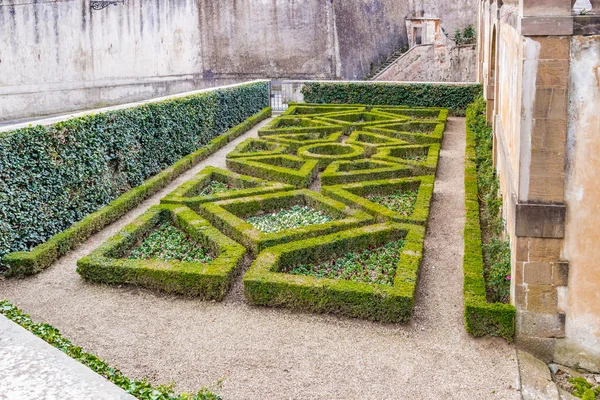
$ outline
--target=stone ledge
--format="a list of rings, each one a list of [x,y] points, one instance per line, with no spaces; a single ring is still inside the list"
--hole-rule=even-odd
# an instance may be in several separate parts
[[[513,202],[516,202],[515,207],[516,218],[515,233],[517,237],[554,238],[559,239],[564,237],[565,226],[566,206],[563,204],[540,204],[518,203],[513,196]]]
[[[573,34],[576,35],[590,36],[591,35],[600,35],[600,15],[596,14],[597,15],[584,15],[574,16],[573,21]]]
[[[550,399],[554,400],[559,399],[559,394],[557,386],[553,381],[550,371],[546,364],[529,353],[517,349],[518,362],[520,375],[520,387],[523,400],[541,400]]]
[[[525,16],[521,18],[521,34],[525,36],[566,36],[573,35],[574,29],[573,16],[531,16],[529,17]]]

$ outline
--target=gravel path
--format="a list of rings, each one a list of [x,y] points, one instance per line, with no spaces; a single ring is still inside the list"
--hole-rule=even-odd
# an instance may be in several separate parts
[[[51,323],[76,343],[106,359],[132,377],[148,377],[155,383],[176,382],[178,390],[189,391],[213,385],[221,378],[226,378],[219,393],[227,399],[519,399],[519,393],[516,389],[518,369],[514,347],[499,339],[471,339],[465,331],[463,322],[462,269],[464,209],[463,162],[465,139],[464,119],[450,118],[441,154],[413,322],[408,325],[385,325],[357,320],[292,312],[284,310],[250,307],[243,302],[238,283],[233,294],[220,304],[155,294],[141,289],[86,284],[75,272],[76,260],[85,255],[205,165],[224,166],[224,157],[239,141],[257,134],[256,128],[198,166],[116,223],[94,236],[78,249],[41,274],[25,279],[0,281],[0,298],[5,297],[32,315],[35,320]]]

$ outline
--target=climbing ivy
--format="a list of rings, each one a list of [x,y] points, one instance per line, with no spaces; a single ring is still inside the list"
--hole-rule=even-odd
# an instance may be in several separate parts
[[[184,156],[193,152],[224,132],[242,122],[268,105],[268,83],[258,82],[125,109],[71,119],[51,126],[34,126],[0,134],[0,259],[9,252],[29,250],[83,218],[172,164]]]

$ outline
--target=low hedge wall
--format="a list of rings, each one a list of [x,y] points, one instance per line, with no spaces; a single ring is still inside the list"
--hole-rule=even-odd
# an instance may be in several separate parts
[[[248,157],[267,156],[289,153],[289,145],[253,138],[248,138],[236,146],[234,150],[226,155],[227,158],[237,158]]]
[[[206,389],[193,393],[176,394],[174,385],[166,385],[154,386],[145,379],[132,379],[126,376],[118,369],[96,356],[86,352],[80,347],[75,345],[61,334],[59,330],[48,324],[35,322],[26,314],[6,300],[0,300],[0,314],[19,325],[80,363],[102,376],[139,400],[218,400],[222,398]]]
[[[260,254],[243,278],[244,293],[248,301],[255,305],[283,307],[322,313],[332,313],[384,322],[408,322],[412,315],[415,289],[417,284],[423,249],[424,228],[419,226],[386,223],[358,228],[336,233],[268,248]],[[362,250],[403,238],[405,242],[398,264],[393,286],[342,280],[293,275],[280,272],[283,268],[300,264],[322,262],[342,256],[350,252]]]
[[[462,112],[482,93],[482,86],[478,84],[394,83],[360,82],[305,82],[302,91],[306,103],[353,104],[351,105],[361,104],[418,107],[440,107]]]
[[[335,143],[325,143],[323,144],[313,144],[301,147],[298,150],[298,156],[305,159],[317,160],[319,169],[322,170],[326,168],[329,164],[335,161],[353,160],[363,158],[365,157],[365,151],[363,147],[351,144]]]
[[[435,174],[437,170],[441,146],[438,144],[430,144],[428,145],[420,145],[402,146],[386,147],[380,148],[376,154],[371,157],[375,160],[379,160],[391,162],[395,162],[406,165],[411,167],[415,176],[424,175]],[[409,156],[420,155],[426,156],[426,160],[422,161],[410,160]]]
[[[476,166],[475,135],[467,122],[467,141],[465,163],[465,198],[466,220],[464,231],[464,258],[463,262],[464,278],[464,296],[465,306],[464,313],[466,328],[469,333],[476,337],[489,335],[502,337],[512,342],[515,329],[514,323],[516,311],[513,305],[501,303],[488,303],[486,297],[486,286],[484,278],[484,266],[482,236],[480,220],[480,209]]]
[[[181,205],[160,205],[151,208],[87,256],[77,261],[77,272],[85,279],[94,282],[110,284],[130,284],[164,292],[197,297],[207,300],[221,301],[226,294],[236,273],[243,261],[246,252],[244,248],[225,236],[190,209]],[[209,249],[216,255],[210,263],[130,259],[125,258],[127,252],[154,230],[161,223],[168,221],[183,231],[196,242]]]
[[[0,194],[15,193],[15,196],[0,196],[0,257],[13,250],[26,250],[35,245],[30,251],[18,251],[5,255],[1,263],[8,267],[5,275],[18,276],[34,274],[49,266],[60,257],[164,187],[176,177],[271,115],[270,107],[265,108],[223,134],[209,141],[205,138],[217,134],[227,124],[236,122],[248,112],[254,112],[256,107],[249,104],[233,113],[239,103],[257,103],[262,106],[261,94],[267,98],[265,85],[259,83],[185,98],[81,118],[48,127],[34,127],[4,134],[0,138],[0,164],[16,168],[0,169],[0,178],[9,176],[8,180],[0,179]],[[136,166],[136,157],[121,155],[124,146],[136,148],[134,137],[145,144],[140,148],[157,146],[151,153],[140,152],[154,167],[141,167],[149,172],[162,167],[164,160],[178,156],[172,151],[166,151],[161,143],[171,143],[169,136],[182,137],[188,130],[201,135],[198,145],[203,146],[141,184],[137,183],[142,175]],[[101,169],[119,169],[122,175],[134,174],[130,184],[118,179],[107,178],[111,185],[119,182],[126,187],[139,185],[111,201],[112,194],[91,182],[83,182],[94,169],[104,181]],[[55,172],[35,183],[35,189],[21,189],[28,186],[33,176],[40,176],[46,168]],[[64,161],[50,160],[49,150],[56,147],[56,157],[64,157]],[[83,197],[72,194],[80,188],[88,193]],[[62,140],[74,142],[63,149],[60,144]],[[48,209],[56,210],[40,217],[40,211]],[[189,119],[176,128],[178,118]],[[142,126],[145,132],[154,132],[157,136],[147,136],[141,131]],[[40,188],[45,181],[51,181],[50,187]],[[113,156],[98,154],[100,148]],[[223,121],[214,120],[223,111]],[[169,157],[156,155],[161,152],[169,153]],[[110,150],[103,147],[103,143],[109,143]],[[93,167],[79,167],[91,162]],[[54,192],[64,191],[54,199]],[[94,209],[109,204],[90,214]],[[24,164],[16,167],[18,160]],[[92,160],[97,157],[100,164]]]
[[[196,210],[199,204],[260,194],[278,192],[282,191],[293,190],[294,186],[284,184],[277,182],[268,181],[248,176],[242,175],[226,170],[214,167],[206,167],[192,178],[180,186],[161,200],[161,204],[182,204]],[[216,181],[225,183],[235,190],[205,195],[199,195],[200,191],[210,183]]]
[[[428,121],[433,121],[446,124],[448,116],[448,109],[442,108],[414,108],[400,109],[396,107],[377,107],[372,109],[373,112],[382,113],[393,114],[408,117],[412,119],[422,119]]]
[[[306,133],[286,134],[282,134],[263,136],[264,140],[283,144],[288,146],[288,153],[296,155],[299,148],[307,145],[340,142],[344,136],[341,128],[337,128],[337,132],[329,133],[331,132],[314,132]]]
[[[412,168],[408,165],[395,162],[391,162],[369,159],[364,160],[348,161],[337,161],[330,164],[321,175],[321,186],[328,186],[359,182],[371,181],[411,176],[413,172]]]
[[[353,208],[356,208],[376,216],[379,222],[390,221],[404,223],[413,223],[423,225],[427,224],[429,216],[430,205],[433,194],[435,176],[421,176],[413,178],[404,178],[362,182],[343,185],[331,186],[322,186],[322,193],[342,202]],[[386,195],[398,190],[404,191],[417,188],[418,193],[412,214],[406,216],[401,214],[368,200],[365,196],[375,194]]]
[[[266,248],[291,241],[318,236],[371,223],[375,220],[370,214],[348,208],[345,204],[304,188],[303,190],[260,195],[242,198],[202,204],[198,211],[216,227],[256,254]],[[335,219],[328,223],[288,229],[273,233],[265,233],[255,228],[244,219],[260,213],[276,212],[295,205],[307,206],[321,211]]]
[[[400,139],[375,133],[357,130],[351,133],[345,143],[358,145],[364,148],[366,153],[366,157],[370,157],[376,153],[379,148],[384,147],[406,145],[410,143]]]
[[[263,179],[287,183],[298,188],[304,188],[308,187],[318,174],[318,160],[307,160],[297,157],[289,155],[280,155],[276,156],[270,156],[260,157],[227,159],[226,163],[228,168],[238,173],[258,177]]]

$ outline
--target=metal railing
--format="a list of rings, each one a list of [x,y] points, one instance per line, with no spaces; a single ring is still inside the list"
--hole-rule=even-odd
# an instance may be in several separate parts
[[[270,101],[273,112],[282,112],[287,110],[289,102],[304,102],[304,97],[302,93],[302,88],[305,84],[301,81],[292,81],[272,80],[270,86]]]

